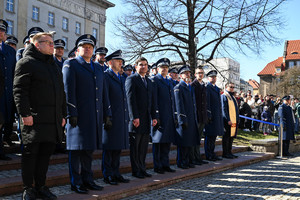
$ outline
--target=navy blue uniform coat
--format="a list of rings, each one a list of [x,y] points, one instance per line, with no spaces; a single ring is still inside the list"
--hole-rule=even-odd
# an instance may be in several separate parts
[[[223,119],[221,103],[220,89],[216,86],[214,86],[210,83],[208,83],[206,88],[207,96],[207,109],[208,119],[212,119],[211,120],[205,127],[205,135],[208,136],[220,136],[224,135],[224,130]]]
[[[151,119],[157,119],[156,106],[155,99],[153,95],[154,89],[151,80],[147,77],[145,77],[147,82],[147,88],[138,73],[136,73],[126,78],[125,84],[126,94],[128,102],[129,116],[130,120],[129,127],[129,132],[135,133],[146,134],[150,134]],[[137,128],[133,125],[132,121],[138,117],[140,121],[140,125]]]
[[[62,69],[64,61],[63,57],[62,60],[63,61],[59,61],[54,55],[53,57],[55,62],[60,68],[61,69]]]
[[[129,120],[127,100],[126,96],[125,87],[125,78],[118,78],[114,72],[109,69],[105,70],[105,76],[108,90],[108,94],[111,106],[112,118],[112,122],[113,126],[109,131],[103,130],[103,135],[102,139],[103,145],[103,149],[108,150],[114,150],[129,149],[129,141],[128,128]]]
[[[66,128],[67,132],[66,134],[67,150],[94,150],[102,147],[102,136],[103,116],[111,116],[110,105],[107,93],[107,90],[103,71],[99,64],[93,63],[94,70],[92,69],[91,64],[86,63],[82,57],[79,56],[73,59],[65,60],[63,68],[63,77],[66,95],[67,97],[67,108],[68,117],[73,116],[78,117],[78,125],[74,128],[67,122]]]
[[[229,112],[228,99],[226,95],[224,94],[221,95],[222,111],[223,121],[226,128],[230,128],[230,126],[228,124],[229,120],[230,122]],[[233,95],[229,93],[231,97],[234,101],[235,108],[236,114],[236,119],[237,127],[238,127],[239,113],[237,102],[233,96]],[[236,128],[235,136],[235,138],[237,134],[237,130],[238,128]]]
[[[0,51],[0,70],[2,70],[2,73],[4,77],[4,92],[2,96],[0,98],[0,112],[2,112],[5,122],[10,122],[14,112],[13,107],[14,100],[13,99],[13,84],[14,74],[16,62],[16,51],[11,47],[3,42],[2,43],[2,51]]]
[[[290,106],[283,103],[283,104],[279,106],[278,113],[280,120],[280,124],[283,125],[283,130],[284,128],[283,135],[283,140],[295,140],[294,135],[294,128],[295,126],[293,116],[293,112],[291,107]]]
[[[156,100],[158,108],[160,115],[159,114],[160,125],[158,129],[154,128],[153,127],[151,132],[152,142],[154,143],[170,143],[174,142],[176,130],[175,127],[175,114],[176,107],[175,109],[175,99],[173,90],[173,86],[172,82],[168,79],[165,79],[160,75],[159,74],[152,78],[154,85],[154,95],[157,100]]]
[[[175,140],[175,143],[178,145],[187,147],[190,146],[195,146],[200,144],[200,139],[199,139],[197,118],[196,109],[195,99],[194,88],[190,86],[190,89],[185,82],[181,81],[174,87],[175,101],[178,119],[178,125],[177,132]],[[184,130],[181,125],[185,123],[188,127]]]

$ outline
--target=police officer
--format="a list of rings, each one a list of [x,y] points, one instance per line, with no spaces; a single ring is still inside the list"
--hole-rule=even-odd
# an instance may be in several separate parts
[[[207,74],[209,82],[208,83],[206,87],[207,95],[207,108],[208,120],[208,124],[205,125],[205,151],[206,159],[210,161],[222,160],[223,159],[217,156],[216,157],[215,151],[214,153],[216,137],[218,136],[222,136],[224,133],[224,129],[221,103],[220,90],[216,85],[217,76],[217,72],[216,70],[212,70],[207,73]]]
[[[16,47],[18,43],[18,39],[17,38],[13,36],[9,36],[9,38],[8,36],[5,42],[7,44],[16,50]]]
[[[54,54],[53,56],[55,61],[58,66],[62,69],[64,61],[63,56],[64,55],[65,41],[61,39],[59,39],[54,41]]]
[[[238,124],[239,114],[238,104],[234,96],[234,83],[230,82],[226,83],[226,89],[222,95],[221,94],[222,112],[225,132],[222,138],[222,143],[223,153],[222,157],[230,159],[235,158],[237,158],[237,156],[232,154],[232,149],[233,139],[236,137]]]
[[[163,174],[165,171],[170,172],[175,172],[175,170],[170,168],[169,155],[171,143],[174,143],[176,130],[175,125],[175,121],[177,121],[177,117],[175,114],[175,104],[173,88],[171,81],[167,79],[168,69],[171,61],[167,58],[162,58],[156,62],[158,73],[152,80],[154,83],[154,94],[157,103],[159,115],[159,123],[156,127],[152,127],[151,136],[153,145],[152,149],[153,153],[154,171],[158,173]]]
[[[129,148],[128,133],[128,129],[129,119],[127,102],[125,88],[125,79],[122,79],[119,73],[122,65],[122,53],[120,49],[105,57],[109,67],[105,72],[105,77],[107,82],[108,94],[111,105],[112,115],[112,125],[111,129],[107,129],[104,125],[103,136],[102,171],[104,179],[104,182],[112,185],[116,185],[120,182],[123,183],[127,183],[130,181],[122,176],[119,171],[121,150]]]
[[[4,125],[0,130],[0,160],[8,160],[12,159],[6,156],[5,156],[3,151],[2,134],[4,134],[3,140],[8,144],[12,145],[10,137],[12,133],[12,129],[14,118],[14,113],[13,88],[13,83],[14,73],[16,62],[15,58],[16,52],[13,48],[6,44],[5,43],[6,32],[8,25],[6,21],[0,18],[0,69],[2,72],[4,79],[4,94],[0,98],[0,111],[3,115],[5,121]]]
[[[168,72],[168,79],[171,80],[172,83],[174,87],[179,83],[178,78],[178,71],[176,67],[172,67],[174,68],[170,68]]]
[[[103,69],[104,72],[108,67],[105,63],[106,61],[105,56],[107,55],[108,49],[105,47],[99,47],[99,48],[95,50],[96,58],[96,62],[98,62]]]
[[[70,51],[68,54],[68,59],[75,58],[77,55],[76,56],[77,52],[77,47],[75,47],[71,50]]]
[[[196,106],[194,88],[190,85],[191,81],[190,74],[191,76],[191,71],[188,65],[185,65],[180,68],[178,72],[181,79],[179,83],[174,87],[175,99],[177,113],[178,119],[178,123],[177,132],[175,140],[177,145],[177,166],[183,169],[194,168],[195,166],[194,164],[190,163],[189,158],[190,152],[193,146],[199,145],[200,141],[198,131],[198,127],[196,111]]]
[[[291,99],[290,101],[290,96],[285,96],[281,99],[283,100],[283,104],[280,105],[278,111],[278,115],[280,119],[280,125],[284,126],[283,127],[283,156],[294,156],[290,153],[289,152],[289,148],[290,140],[295,140],[294,134],[295,120],[293,113],[292,108],[290,105]]]
[[[38,27],[34,27],[30,28],[28,32],[28,36],[30,40],[30,44],[32,41],[32,39],[34,35],[40,32],[44,32],[44,30],[42,28]]]
[[[131,75],[132,75],[133,70],[133,66],[129,64],[127,65],[125,65],[123,69],[125,74],[126,74],[126,77],[130,76]]]
[[[156,76],[158,72],[157,71],[157,67],[155,62],[153,65],[152,63],[152,66],[150,68],[150,76],[152,77]]]
[[[111,114],[104,73],[101,68],[100,65],[91,61],[96,40],[91,34],[86,34],[79,37],[76,41],[76,45],[78,49],[78,56],[72,59],[66,60],[63,67],[63,76],[65,89],[67,100],[67,106],[68,122],[66,126],[66,136],[67,150],[69,150],[69,170],[71,185],[71,189],[78,193],[87,193],[88,189],[93,190],[102,190],[101,186],[96,185],[93,179],[92,164],[92,159],[93,151],[102,147],[102,133],[103,117],[105,117],[105,124],[109,125],[109,117]],[[81,166],[81,173],[80,170],[80,164]]]
[[[23,40],[24,48],[21,48],[17,50],[16,56],[16,60],[17,62],[24,56],[22,56],[25,49],[28,45],[29,43],[30,45],[30,38],[27,36],[25,36]]]

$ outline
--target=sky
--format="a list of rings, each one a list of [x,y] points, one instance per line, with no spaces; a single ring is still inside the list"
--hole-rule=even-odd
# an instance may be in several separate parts
[[[238,55],[233,59],[240,63],[240,77],[245,80],[253,79],[259,82],[259,78],[257,75],[266,65],[279,57],[283,56],[284,44],[285,40],[300,40],[300,19],[299,15],[300,1],[298,0],[289,0],[283,7],[283,16],[287,23],[285,25],[284,29],[280,35],[277,33],[273,33],[280,38],[280,44],[275,46],[273,45],[267,45],[263,47],[261,55],[250,54],[245,56],[243,55]],[[108,9],[106,13],[107,18],[106,27],[106,47],[111,48],[116,48],[118,43],[122,42],[121,38],[117,38],[114,34],[114,29],[113,22],[116,18],[121,16],[122,12],[126,12],[126,10],[121,3],[122,0],[108,0],[116,5],[114,7]]]

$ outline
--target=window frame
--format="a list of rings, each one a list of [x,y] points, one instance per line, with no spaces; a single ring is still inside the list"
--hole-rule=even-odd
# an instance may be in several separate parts
[[[48,23],[46,23],[50,26],[55,26],[55,13],[54,12],[50,12],[49,10],[48,15]],[[52,20],[53,24],[49,23],[50,21],[50,14],[52,14]]]
[[[62,22],[62,30],[67,31],[69,30],[69,19],[67,17],[63,17]],[[66,28],[64,27],[65,23],[64,24],[65,21],[66,19]]]
[[[39,21],[39,15],[40,11],[39,13],[40,9],[40,8],[36,6],[33,6],[32,9],[32,20],[37,21]],[[37,19],[33,17],[35,16],[34,13],[38,13],[37,14]],[[36,7],[37,11],[38,12],[35,12],[34,8],[35,9]]]
[[[81,23],[76,21],[75,24],[75,34],[80,35],[81,33]],[[79,26],[79,32],[77,32],[77,23]]]
[[[6,0],[5,10],[9,12],[12,12],[13,14],[14,10],[14,2],[15,4],[14,0]],[[12,10],[9,9],[12,8]]]
[[[14,33],[14,21],[10,20],[6,20],[6,21],[8,25],[6,34],[9,35],[13,35]],[[9,33],[9,29],[11,28],[11,33]],[[10,28],[10,21],[12,25],[11,26]]]
[[[68,50],[68,37],[63,36],[62,39],[65,43],[64,51],[65,49],[65,51]]]

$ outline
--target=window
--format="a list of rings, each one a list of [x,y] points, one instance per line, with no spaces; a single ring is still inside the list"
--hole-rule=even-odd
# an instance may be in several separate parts
[[[289,68],[290,68],[294,67],[294,63],[295,62],[291,61],[289,63]]]
[[[48,14],[48,25],[54,26],[54,13],[50,12]]]
[[[296,61],[297,68],[298,67],[300,67],[300,61]]]
[[[93,28],[92,33],[92,34],[97,40],[97,29],[95,28]]]
[[[281,68],[277,67],[279,68],[276,68],[276,73],[280,73],[281,72]]]
[[[10,12],[14,12],[14,0],[7,0],[6,3],[6,10]]]
[[[7,20],[8,25],[7,32],[8,35],[13,35],[13,21],[9,20]]]
[[[39,19],[39,8],[34,6],[33,5],[32,14],[32,19],[38,21]]]
[[[75,32],[76,34],[80,34],[81,32],[81,24],[78,22],[76,22]]]
[[[62,37],[62,41],[63,39],[65,43],[65,45],[64,49],[67,50],[68,48],[68,38],[66,37]]]
[[[292,52],[290,53],[292,54],[298,54],[298,52],[294,51]]]
[[[63,17],[62,26],[63,31],[64,30],[68,30],[68,18]]]

